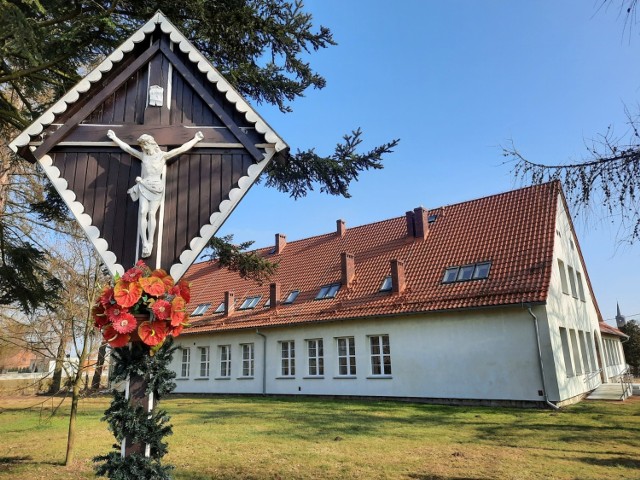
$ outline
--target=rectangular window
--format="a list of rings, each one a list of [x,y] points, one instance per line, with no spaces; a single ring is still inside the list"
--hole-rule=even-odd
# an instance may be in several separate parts
[[[568,286],[565,267],[564,262],[559,259],[557,260],[560,274],[561,281],[562,291],[564,294],[568,294]]]
[[[239,308],[239,310],[251,309],[255,308],[255,307],[262,297],[263,296],[253,296],[251,297],[247,297],[244,301]]]
[[[241,344],[242,356],[242,377],[254,377],[254,343],[248,344]]]
[[[582,301],[586,301],[585,299],[585,295],[582,277],[580,272],[576,271],[577,281],[578,291],[580,300]]]
[[[184,378],[188,378],[190,374],[190,348],[182,348],[181,369],[181,377]]]
[[[203,303],[205,304],[199,304],[196,308],[192,313],[191,316],[202,316],[205,312],[210,306],[212,304],[208,303]]]
[[[573,377],[574,375],[573,365],[571,357],[569,342],[566,328],[561,327],[559,328],[561,339],[563,355],[567,377]]]
[[[459,281],[471,280],[475,267],[475,265],[466,265],[468,266],[464,266],[460,267],[456,280]]]
[[[445,274],[443,279],[443,283],[450,283],[455,282],[458,274],[459,267],[450,267],[445,270]]]
[[[489,272],[491,266],[491,262],[486,262],[484,263],[480,263],[475,265],[475,271],[474,269],[473,279],[483,279],[488,278]]]
[[[575,281],[575,276],[573,268],[570,266],[568,266],[568,273],[571,289],[572,296],[575,298],[579,298],[578,297]]]
[[[587,346],[585,338],[585,333],[579,330],[578,335],[582,357],[582,361],[584,366],[585,373],[593,370],[589,361]]]
[[[291,291],[283,303],[284,304],[290,304],[294,302],[299,294],[300,293],[299,290],[294,290],[292,291]]]
[[[587,336],[587,341],[590,360],[590,362],[592,369],[591,371],[595,372],[598,369],[597,364],[595,358],[594,346],[592,336],[588,331],[586,334]]]
[[[323,339],[312,339],[307,341],[308,363],[308,376],[324,376],[324,362]]]
[[[353,337],[345,337],[343,338],[337,338],[338,358],[338,374],[342,376],[349,376],[356,375],[355,341]]]
[[[574,362],[576,375],[581,375],[583,372],[582,364],[576,332],[574,329],[570,329],[569,331],[572,350],[572,355]]]
[[[280,341],[281,347],[281,376],[286,377],[290,377],[295,376],[295,346],[294,341]]]
[[[315,298],[316,300],[325,299],[335,298],[340,288],[340,283],[336,283],[334,284],[328,285],[321,287],[319,292]]]
[[[220,377],[227,378],[231,376],[231,349],[230,345],[220,345],[219,348],[220,370]]]
[[[200,361],[200,368],[199,377],[209,377],[209,373],[210,361],[209,357],[210,351],[209,347],[199,347]]]
[[[380,335],[378,336],[370,336],[371,364],[371,371],[372,375],[391,375],[391,362],[389,338],[389,335]]]

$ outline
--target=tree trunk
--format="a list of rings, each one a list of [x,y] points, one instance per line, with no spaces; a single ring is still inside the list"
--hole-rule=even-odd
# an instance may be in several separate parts
[[[53,374],[52,379],[52,383],[48,393],[54,394],[60,391],[62,383],[62,372],[64,364],[66,348],[66,332],[63,330],[56,354],[55,365]]]
[[[82,380],[82,369],[79,369],[75,376],[73,385],[71,409],[69,419],[69,423],[67,445],[65,463],[65,467],[72,463],[74,456],[76,426],[76,420],[78,407],[80,388]]]
[[[91,390],[99,390],[100,386],[103,368],[105,362],[107,345],[106,342],[99,347],[98,354],[94,374],[92,378],[91,386]]]

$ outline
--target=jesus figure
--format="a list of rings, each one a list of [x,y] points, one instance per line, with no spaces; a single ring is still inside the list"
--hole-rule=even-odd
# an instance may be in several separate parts
[[[163,173],[165,165],[170,164],[169,160],[186,152],[205,137],[200,130],[195,134],[194,138],[183,145],[167,152],[162,151],[152,136],[147,134],[142,135],[137,139],[142,151],[138,151],[119,139],[112,130],[108,130],[107,135],[113,141],[124,151],[142,162],[141,176],[136,178],[136,184],[127,191],[133,201],[139,201],[138,223],[142,246],[141,257],[146,258],[151,256],[156,226],[156,214],[162,202],[165,184]]]

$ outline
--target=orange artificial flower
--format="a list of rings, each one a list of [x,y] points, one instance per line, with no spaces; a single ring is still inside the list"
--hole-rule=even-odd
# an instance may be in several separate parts
[[[152,272],[151,276],[156,277],[161,279],[165,285],[167,290],[174,286],[174,281],[172,277],[163,269],[156,269],[156,270]]]
[[[186,303],[189,303],[191,298],[190,295],[190,285],[186,280],[181,280],[170,289],[169,293],[172,295],[178,296],[184,299]]]
[[[138,334],[143,343],[150,346],[155,346],[163,342],[167,335],[166,322],[158,321],[150,322],[152,321],[145,321],[140,324],[138,328]]]
[[[176,326],[184,322],[185,318],[186,303],[184,299],[181,297],[176,296],[171,302],[171,313],[170,317],[172,326]]]
[[[151,276],[152,277],[143,277],[138,280],[142,288],[146,293],[155,297],[158,297],[162,295],[166,292],[165,284],[160,278]]]
[[[127,308],[131,307],[137,303],[142,294],[142,288],[138,282],[127,282],[119,279],[114,288],[114,296],[117,303],[121,306]]]
[[[114,294],[113,288],[109,286],[105,286],[102,291],[100,296],[98,302],[104,306],[105,308],[114,303],[115,303]]]

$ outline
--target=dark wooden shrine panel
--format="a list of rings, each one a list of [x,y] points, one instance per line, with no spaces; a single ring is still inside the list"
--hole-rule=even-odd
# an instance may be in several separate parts
[[[162,247],[162,265],[170,265],[175,263],[183,251],[188,248],[190,240],[199,234],[201,226],[210,223],[210,215],[219,211],[219,206],[222,201],[228,199],[230,190],[237,186],[239,179],[246,174],[254,159],[244,150],[229,150],[224,153],[201,151],[183,156],[170,166],[167,176]]]
[[[102,237],[107,241],[109,248],[125,268],[132,266],[136,260],[137,223],[138,205],[131,200],[126,191],[135,183],[135,178],[140,175],[141,165],[139,161],[132,162],[131,156],[116,149],[105,148],[100,150],[75,147],[57,148],[51,155],[54,165],[61,171],[61,175],[68,183],[68,189],[76,193],[76,200],[84,205],[84,212],[91,217],[93,225],[99,229]]]
[[[93,111],[82,123],[99,124],[112,124],[135,123],[139,124],[143,123],[144,117],[144,109],[146,104],[148,77],[148,68],[145,66],[139,70],[132,76],[106,100]]]

